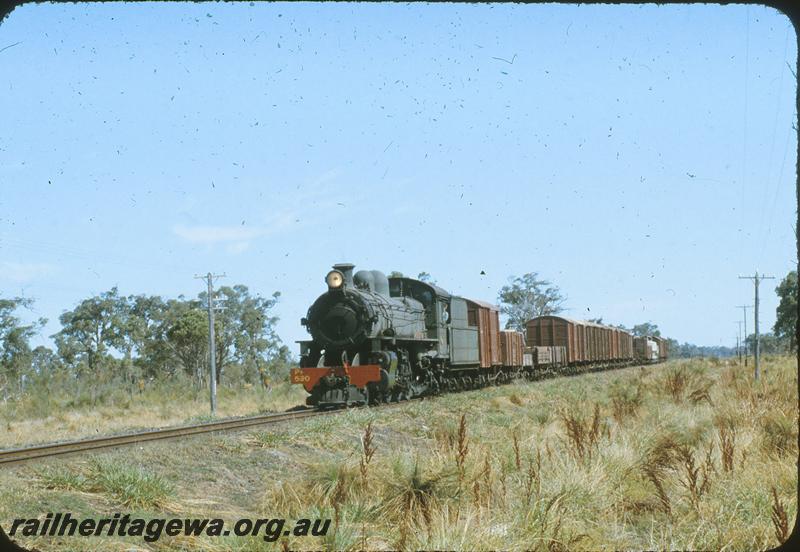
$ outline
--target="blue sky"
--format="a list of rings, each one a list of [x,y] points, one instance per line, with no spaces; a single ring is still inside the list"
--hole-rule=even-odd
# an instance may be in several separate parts
[[[795,266],[795,140],[796,38],[789,19],[769,7],[700,5],[648,6],[207,3],[28,4],[14,10],[0,28],[0,295],[34,297],[36,315],[51,319],[39,341],[59,330],[58,315],[83,299],[117,285],[123,294],[195,295],[204,288],[195,273],[226,272],[221,284],[243,283],[264,296],[281,291],[279,334],[288,344],[307,335],[298,320],[324,287],[323,276],[336,261],[414,275],[424,270],[451,292],[493,302],[509,276],[534,271],[558,284],[567,297],[567,315],[629,325],[651,320],[669,337],[705,345],[734,344],[741,304],[752,303],[752,284],[736,277],[757,270],[781,277]],[[774,280],[762,287],[762,332],[774,324]]]

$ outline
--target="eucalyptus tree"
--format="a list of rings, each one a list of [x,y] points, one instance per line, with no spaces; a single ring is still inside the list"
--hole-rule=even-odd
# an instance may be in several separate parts
[[[797,344],[796,339],[797,331],[798,307],[797,303],[798,289],[798,275],[797,271],[790,271],[775,289],[780,299],[779,304],[776,310],[776,321],[773,327],[774,334],[781,340],[786,342],[789,352],[795,352]]]
[[[265,363],[270,355],[276,353],[282,343],[275,332],[275,326],[279,318],[271,313],[281,295],[277,291],[269,298],[252,294],[247,286],[239,284],[232,286],[222,286],[217,291],[215,302],[219,309],[215,317],[215,340],[217,375],[218,382],[222,382],[225,367],[234,362],[242,364],[251,381],[258,378],[259,365]],[[201,303],[207,304],[207,293],[200,293],[199,298]]]
[[[59,318],[62,325],[62,330],[52,336],[55,340],[60,358],[67,364],[71,366],[81,375],[86,369],[91,375],[96,375],[101,367],[109,365],[112,358],[108,352],[113,349],[125,350],[124,324],[126,316],[125,298],[120,297],[117,287],[108,291],[81,301],[73,310],[64,312]]]
[[[502,287],[499,292],[498,299],[500,306],[500,312],[508,318],[506,328],[514,329],[524,332],[526,322],[532,318],[561,312],[565,298],[558,287],[547,280],[540,279],[537,272],[531,272],[519,277],[510,277],[508,285]]]
[[[0,377],[0,387],[3,387],[3,396],[7,396],[8,391],[7,386],[13,382],[20,388],[24,375],[31,369],[32,353],[29,342],[46,322],[46,319],[40,318],[29,324],[23,323],[16,313],[21,308],[32,309],[33,301],[29,298],[13,297],[15,298],[0,298]]]
[[[635,336],[649,336],[660,337],[661,333],[657,325],[652,323],[648,321],[640,324],[634,325],[630,332]]]
[[[167,311],[163,326],[165,330],[166,343],[174,357],[182,366],[186,374],[194,378],[200,385],[205,379],[205,369],[207,365],[208,347],[208,323],[205,313],[197,302],[179,300],[170,300],[167,304]]]

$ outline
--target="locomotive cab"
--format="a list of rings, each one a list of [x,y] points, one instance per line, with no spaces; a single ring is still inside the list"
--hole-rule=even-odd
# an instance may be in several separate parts
[[[449,357],[448,326],[450,319],[450,311],[451,295],[443,289],[432,284],[411,278],[401,277],[389,278],[389,290],[391,297],[400,297],[412,298],[421,303],[425,310],[425,324],[427,336],[437,341],[436,352],[437,357],[445,358]]]

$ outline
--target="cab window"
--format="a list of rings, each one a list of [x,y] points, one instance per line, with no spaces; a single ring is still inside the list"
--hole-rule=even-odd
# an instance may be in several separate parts
[[[478,313],[477,308],[469,307],[467,311],[467,323],[469,326],[478,327]]]

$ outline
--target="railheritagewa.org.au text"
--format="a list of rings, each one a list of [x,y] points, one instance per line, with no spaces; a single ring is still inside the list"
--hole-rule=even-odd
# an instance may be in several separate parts
[[[87,537],[100,536],[141,537],[148,542],[155,542],[164,535],[172,537],[183,536],[207,536],[212,537],[235,536],[261,536],[265,542],[273,542],[284,536],[305,536],[320,537],[326,535],[330,526],[330,519],[300,519],[292,523],[283,518],[239,519],[232,523],[218,518],[163,518],[145,519],[133,517],[129,514],[116,513],[110,518],[75,518],[69,513],[49,513],[43,518],[18,518],[13,520],[8,534],[12,536],[35,537],[76,536]]]

